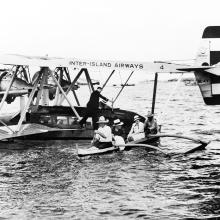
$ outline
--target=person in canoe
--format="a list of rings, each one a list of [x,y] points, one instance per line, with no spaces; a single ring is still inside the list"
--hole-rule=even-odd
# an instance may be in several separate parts
[[[144,124],[144,128],[145,132],[146,135],[153,134],[157,134],[158,130],[158,126],[155,117],[154,119],[154,114],[153,114],[150,112],[148,112],[147,118]]]
[[[123,130],[122,126],[124,123],[119,120],[121,119],[115,119],[113,122],[113,126],[112,130],[113,136],[114,145],[116,146],[123,145],[125,144],[125,140],[126,136],[124,129]]]
[[[92,143],[92,145],[100,149],[109,148],[107,147],[112,147],[112,133],[111,129],[107,124],[109,121],[104,118],[106,117],[102,116],[101,116],[97,122],[98,126],[99,126],[97,131],[96,129],[94,132],[94,137]]]
[[[92,117],[93,126],[94,130],[98,128],[98,125],[96,123],[99,107],[99,100],[100,98],[106,101],[106,102],[110,100],[109,99],[101,95],[101,92],[102,88],[100,87],[96,87],[98,88],[94,91],[93,91],[87,104],[86,110],[85,111],[84,116],[79,122],[80,126],[83,127],[83,126],[88,118],[88,117]]]
[[[127,138],[129,142],[132,141],[138,140],[144,138],[145,138],[144,127],[144,122],[143,124],[140,120],[140,117],[137,115],[135,115],[134,118],[134,123],[133,123],[130,131],[128,135],[128,138]]]

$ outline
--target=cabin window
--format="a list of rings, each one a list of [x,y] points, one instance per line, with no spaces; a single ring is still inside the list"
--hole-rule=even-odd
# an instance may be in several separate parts
[[[77,118],[75,117],[69,117],[69,125],[79,124],[77,122]]]
[[[64,116],[58,116],[57,119],[57,125],[69,125],[69,122],[68,117]]]
[[[52,120],[51,116],[40,116],[39,121],[41,124],[52,124]]]

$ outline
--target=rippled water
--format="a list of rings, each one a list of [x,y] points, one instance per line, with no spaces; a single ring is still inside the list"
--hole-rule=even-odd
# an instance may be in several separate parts
[[[79,160],[76,156],[75,146],[76,142],[70,141],[26,142],[6,145],[2,143],[0,153],[0,219],[135,219],[167,219],[206,218],[220,216],[220,148],[219,144],[220,136],[220,113],[219,106],[206,106],[201,98],[198,87],[186,87],[182,84],[164,115],[162,131],[171,133],[188,135],[212,141],[205,151],[198,152],[187,156],[181,156],[181,152],[196,146],[190,142],[167,138],[160,140],[164,150],[172,154],[180,154],[167,159],[162,154],[139,149],[84,159]],[[127,88],[118,101],[122,108],[133,110],[146,115],[150,105],[152,94],[152,83]],[[164,104],[174,83],[159,83],[156,108],[157,114],[164,108]],[[116,88],[107,88],[105,95],[111,97]],[[81,147],[88,147],[88,142],[78,142]]]

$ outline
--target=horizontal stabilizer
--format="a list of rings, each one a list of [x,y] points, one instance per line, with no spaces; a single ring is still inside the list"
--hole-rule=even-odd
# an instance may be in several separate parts
[[[216,66],[210,69],[206,70],[206,72],[219,76],[220,76],[220,66]]]
[[[196,71],[202,71],[214,68],[209,66],[208,67],[198,66],[200,67],[195,67],[191,66],[191,67],[182,68],[178,68],[179,71],[191,72]]]
[[[95,68],[123,70],[128,70],[133,71],[137,70],[151,72],[158,72],[162,73],[169,72],[182,72],[177,69],[187,67],[187,65],[182,65],[164,62],[142,62],[122,61],[100,60],[89,60],[85,59],[67,58],[50,57],[44,56],[46,57],[34,56],[29,56],[14,54],[8,54],[6,55],[0,55],[0,64],[11,65],[33,66],[54,68],[58,67],[77,68]]]
[[[177,69],[180,71],[191,72],[199,72],[201,71],[213,74],[213,75],[220,76],[220,66],[205,66],[205,67],[203,66],[195,67],[191,66],[193,67],[181,68]]]

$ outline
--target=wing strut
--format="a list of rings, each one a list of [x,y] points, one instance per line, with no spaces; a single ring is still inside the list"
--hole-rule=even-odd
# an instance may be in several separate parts
[[[156,99],[157,87],[158,78],[158,74],[156,71],[155,75],[154,84],[153,94],[152,105],[151,113],[154,114],[155,106]]]
[[[113,70],[107,79],[102,87],[102,88],[101,92],[103,90],[112,76],[114,74],[115,70]]]
[[[178,79],[178,80],[175,85],[173,89],[169,95],[168,99],[167,99],[165,104],[164,105],[163,110],[161,111],[159,116],[157,120],[161,126],[162,122],[163,118],[164,120],[164,115],[168,108],[168,106],[172,97],[176,91],[178,86],[182,79],[183,75],[183,73],[181,73]]]
[[[89,86],[90,92],[91,94],[94,90],[94,89],[91,78],[90,77],[88,71],[88,69],[86,69],[84,70],[87,81]]]
[[[113,106],[115,102],[125,87],[132,75],[133,75],[134,71],[131,72],[131,73],[124,84],[119,92],[113,102],[112,105]]]
[[[71,102],[63,89],[59,83],[56,78],[53,74],[51,70],[50,73],[50,74],[53,79],[55,83],[59,88],[59,89],[63,95],[65,99],[66,99],[73,111],[77,117],[79,120],[80,118],[80,116],[79,115],[72,104],[71,103]]]
[[[47,73],[44,73],[41,80],[40,85],[40,87],[37,95],[37,99],[35,105],[38,109],[38,107],[40,102],[41,96],[42,98],[44,84],[46,83],[48,75]]]
[[[77,81],[81,75],[83,73],[84,69],[81,69],[75,78],[72,82],[68,89],[67,90],[65,94],[67,97],[68,94],[72,89]],[[60,100],[59,106],[60,104],[61,106],[63,102],[65,97],[63,95]]]
[[[16,131],[19,132],[23,122],[26,115],[26,111],[27,112],[30,105],[33,100],[34,95],[37,89],[38,84],[43,73],[43,69],[39,74],[36,81],[35,80],[34,86],[29,96],[27,103],[22,112],[18,123]]]

